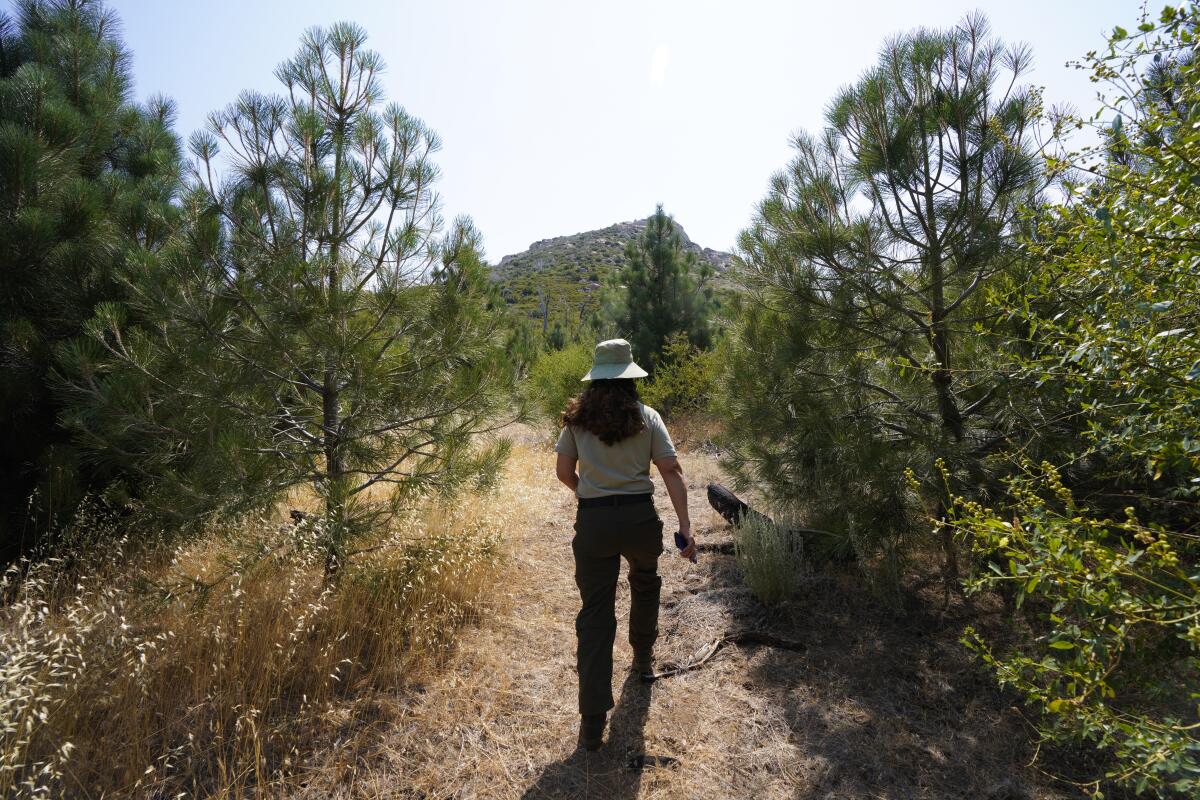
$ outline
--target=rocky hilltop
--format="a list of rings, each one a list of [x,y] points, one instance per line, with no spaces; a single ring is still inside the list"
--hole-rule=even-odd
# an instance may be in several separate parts
[[[602,229],[546,239],[534,243],[524,252],[506,256],[491,268],[492,276],[506,302],[531,317],[541,319],[544,331],[557,324],[569,331],[584,323],[598,307],[601,285],[609,275],[624,264],[624,251],[627,244],[641,235],[647,225],[647,219],[618,223]],[[717,285],[732,262],[733,255],[694,244],[676,222],[676,227],[686,248],[714,267]]]
[[[602,279],[604,274],[623,263],[625,245],[640,235],[646,227],[647,219],[618,223],[602,229],[536,241],[525,252],[505,256],[492,268],[493,278],[502,282],[519,275],[547,271],[562,274],[572,268],[585,283]],[[676,223],[676,227],[687,250],[695,252],[700,259],[711,264],[717,273],[723,273],[731,264],[732,254],[703,247],[691,241],[681,226]]]

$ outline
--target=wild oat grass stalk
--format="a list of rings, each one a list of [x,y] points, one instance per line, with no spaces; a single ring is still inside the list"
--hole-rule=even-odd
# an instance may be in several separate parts
[[[0,613],[0,796],[238,796],[285,784],[321,735],[320,720],[333,701],[355,693],[400,686],[451,646],[458,627],[477,612],[477,600],[497,561],[496,521],[470,505],[410,517],[362,548],[333,587],[323,580],[322,532],[317,524],[292,525],[261,519],[179,548],[166,556],[132,555],[119,539],[98,551],[69,553],[66,558],[14,565],[0,580],[0,594],[9,601]]]

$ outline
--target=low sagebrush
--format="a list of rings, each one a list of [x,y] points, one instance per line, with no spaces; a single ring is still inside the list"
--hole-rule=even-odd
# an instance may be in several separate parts
[[[789,526],[777,525],[767,518],[753,515],[745,517],[734,535],[736,560],[748,588],[765,605],[774,605],[789,598],[794,590],[802,568],[802,549],[798,540],[789,533]]]

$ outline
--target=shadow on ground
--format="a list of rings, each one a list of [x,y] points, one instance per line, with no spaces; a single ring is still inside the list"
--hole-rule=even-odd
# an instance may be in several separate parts
[[[638,796],[642,772],[629,767],[631,759],[644,754],[644,731],[650,708],[653,686],[641,682],[632,672],[625,680],[610,719],[605,745],[600,751],[590,753],[579,747],[568,758],[547,766],[535,782],[522,796],[523,800],[581,800],[592,798],[599,800],[632,800]]]
[[[1102,772],[1092,755],[1037,746],[1035,733],[1013,694],[1003,693],[960,640],[968,623],[1003,647],[1014,626],[1013,614],[998,597],[983,597],[970,604],[953,594],[948,604],[936,575],[910,579],[892,599],[873,594],[859,573],[820,572],[808,577],[790,601],[767,611],[746,590],[733,556],[709,552],[694,569],[676,570],[664,592],[657,654],[662,662],[684,662],[702,646],[735,631],[755,631],[800,645],[798,652],[771,646],[728,644],[700,668],[649,686],[630,676],[622,686],[605,747],[597,753],[576,752],[541,769],[523,799],[631,800],[643,794],[659,797],[761,797],[818,800],[885,798],[893,800],[1063,800],[1082,796],[1077,788],[1053,775],[1080,778]],[[645,751],[647,741],[684,761],[679,773],[644,775],[629,768],[630,760]],[[718,545],[729,540],[729,528],[712,528],[703,540]],[[652,696],[657,699],[652,730],[646,731]]]
[[[733,590],[742,583],[732,557],[713,555],[710,562],[709,585],[696,594],[721,605],[731,630],[756,630],[803,644],[800,653],[766,646],[745,646],[723,657],[745,659],[747,688],[766,698],[782,712],[801,760],[796,797],[817,800],[872,798],[977,798],[981,800],[1023,800],[1080,797],[1077,789],[1051,775],[1098,774],[1097,764],[1081,764],[1082,754],[1038,749],[1033,729],[1014,696],[1001,691],[960,640],[966,625],[972,625],[994,642],[1011,634],[1011,615],[998,597],[985,597],[970,605],[956,595],[947,606],[938,579],[909,582],[892,600],[872,593],[858,574],[811,576],[791,600],[768,612],[744,591]]]

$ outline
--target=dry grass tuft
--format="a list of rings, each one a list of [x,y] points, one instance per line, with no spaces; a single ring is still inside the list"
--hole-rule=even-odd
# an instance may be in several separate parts
[[[673,415],[668,424],[674,442],[678,448],[691,454],[715,454],[722,429],[720,420],[709,414],[695,412]]]
[[[101,550],[78,549],[45,563],[16,565],[3,576],[0,591],[8,599],[0,627],[0,796],[54,797],[65,796],[250,796],[287,786],[312,752],[340,733],[329,726],[348,699],[409,683],[429,665],[442,662],[461,625],[478,614],[478,600],[497,567],[499,519],[486,498],[453,507],[435,507],[392,526],[346,567],[336,587],[324,582],[320,530],[310,522],[297,526],[263,518],[209,536],[165,555],[131,555],[126,543],[113,539]]]
[[[736,560],[746,585],[758,600],[767,606],[773,606],[790,598],[798,583],[802,567],[801,549],[787,532],[795,526],[783,519],[777,525],[767,518],[750,516],[743,519],[734,536]]]

